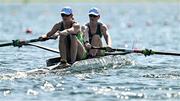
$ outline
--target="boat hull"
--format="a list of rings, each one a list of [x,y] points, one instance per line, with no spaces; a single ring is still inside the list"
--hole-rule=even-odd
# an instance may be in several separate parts
[[[81,73],[79,72],[91,71],[95,71],[102,70],[110,68],[122,67],[123,65],[127,65],[132,64],[131,60],[130,60],[125,56],[118,56],[120,55],[116,56],[111,55],[109,56],[105,56],[97,58],[88,59],[75,62],[75,63],[70,66],[66,67],[68,68],[64,68],[60,69],[62,68],[57,66],[60,66],[58,65],[60,57],[59,59],[59,57],[53,58],[47,60],[47,67],[39,69],[32,70],[27,73],[31,73],[29,74],[34,73],[41,73],[39,74],[44,73],[42,74],[46,73],[57,72],[55,73],[62,72],[60,73],[64,72],[68,73],[67,72],[73,73],[71,72],[77,72]]]
[[[124,65],[131,64],[131,60],[127,60],[129,59],[125,56],[117,56],[109,55],[111,56],[106,56],[95,58],[89,59],[78,61],[73,64],[67,68],[66,69],[66,70],[75,71],[81,71],[90,70],[97,69],[101,67],[106,68],[111,67],[117,65],[119,66]],[[57,61],[61,58],[54,58],[47,60],[47,66],[49,67],[46,67],[50,70],[51,70],[56,67]]]

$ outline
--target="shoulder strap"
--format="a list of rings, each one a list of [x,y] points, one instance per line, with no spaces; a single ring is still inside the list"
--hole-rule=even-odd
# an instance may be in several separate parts
[[[90,41],[92,37],[90,26],[88,22],[87,24],[84,25],[87,26],[89,30],[88,32]]]
[[[102,36],[101,29],[102,23],[98,22],[97,25],[97,27],[96,34],[100,35],[101,38]]]
[[[89,30],[88,32],[90,36],[91,35],[91,31],[89,23],[88,22],[87,26]]]

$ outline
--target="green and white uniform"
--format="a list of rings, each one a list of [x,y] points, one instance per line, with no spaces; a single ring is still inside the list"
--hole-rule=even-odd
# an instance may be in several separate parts
[[[84,45],[84,40],[83,33],[81,31],[79,32],[76,34],[75,34],[77,39],[79,40],[82,45],[83,46],[84,46],[83,43]],[[61,27],[60,27],[59,31],[61,31],[65,30],[63,22],[60,22]],[[86,59],[87,57],[87,52],[85,52],[84,54],[83,52],[83,56],[82,59]],[[72,41],[70,39],[70,35],[67,36],[68,40],[67,38],[68,42]],[[73,24],[76,23],[78,23],[74,21],[71,26],[71,28]],[[69,45],[69,47],[70,47],[70,46]]]

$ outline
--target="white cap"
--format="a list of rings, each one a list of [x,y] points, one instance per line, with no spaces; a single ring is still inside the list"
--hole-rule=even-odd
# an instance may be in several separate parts
[[[63,14],[69,15],[72,14],[72,10],[71,7],[66,7],[62,8],[62,9],[60,13]]]
[[[99,16],[100,15],[99,10],[98,8],[94,7],[90,9],[88,14],[91,15],[91,14],[97,16]]]

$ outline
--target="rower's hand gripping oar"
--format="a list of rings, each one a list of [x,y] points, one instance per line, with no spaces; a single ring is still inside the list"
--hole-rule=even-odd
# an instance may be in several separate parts
[[[18,40],[12,40],[12,42],[8,43],[0,44],[0,47],[8,46],[21,47],[23,47],[21,46],[29,43],[37,42],[44,41],[51,39],[55,39],[58,37],[52,37],[46,38],[44,39],[40,37],[40,38],[28,40],[22,40],[16,39]]]
[[[162,55],[167,55],[180,56],[180,53],[167,52],[153,51],[150,49],[146,49],[142,50],[138,49],[122,49],[124,48],[117,49],[109,47],[93,47],[90,49],[95,49],[104,50],[109,52],[113,52],[118,51],[129,53],[140,53],[145,55],[146,56],[155,55],[153,54]]]

